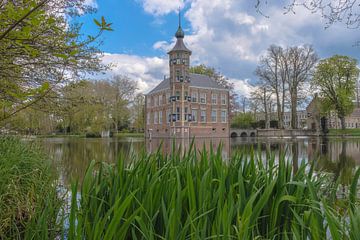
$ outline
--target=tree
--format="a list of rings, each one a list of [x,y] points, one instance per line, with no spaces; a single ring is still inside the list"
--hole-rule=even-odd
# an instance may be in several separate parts
[[[299,101],[299,94],[304,88],[304,87],[309,81],[314,69],[318,59],[317,55],[312,47],[307,45],[302,46],[298,46],[287,48],[284,57],[284,72],[288,86],[290,96],[291,112],[291,128],[296,130],[297,126],[297,108]]]
[[[316,69],[315,75],[312,80],[312,85],[318,89],[321,100],[323,110],[327,112],[334,110],[337,114],[341,122],[342,129],[346,129],[345,120],[345,116],[351,113],[354,109],[355,87],[359,74],[359,70],[357,66],[357,60],[346,56],[336,55],[329,58],[321,60]]]
[[[321,14],[321,17],[327,20],[326,26],[328,27],[337,22],[342,22],[350,28],[359,28],[360,24],[359,4],[358,0],[340,0],[336,1],[330,0],[291,0],[285,5],[283,5],[286,13],[290,12],[295,13],[297,7],[301,6],[307,9],[313,13],[317,12]],[[263,5],[267,5],[269,1],[265,0],[257,0],[255,7],[261,14],[265,15],[263,9]]]
[[[284,110],[285,105],[286,85],[286,78],[284,65],[286,60],[283,48],[279,46],[271,45],[268,49],[266,55],[261,58],[260,63],[255,72],[255,74],[269,86],[275,95],[276,99],[276,103],[277,113],[279,128],[283,128]]]
[[[101,21],[94,20],[99,27],[98,35],[85,37],[80,34],[80,24],[72,24],[77,15],[93,10],[84,5],[84,0],[67,1],[63,0],[28,0],[26,1],[0,1],[0,106],[3,111],[0,117],[0,122],[13,116],[20,111],[34,104],[47,95],[58,86],[72,80],[78,79],[87,74],[103,70],[105,66],[101,64],[99,56],[100,52],[97,47],[96,41],[103,31],[110,30],[111,24],[107,23],[103,17]]]
[[[145,124],[145,97],[143,94],[139,93],[140,94],[137,94],[134,100],[131,108],[132,110],[133,120],[132,124],[134,129],[138,132],[142,132],[144,128]]]
[[[235,128],[248,129],[252,128],[255,122],[255,118],[254,118],[253,114],[249,113],[239,113],[235,114],[231,121],[231,128]]]
[[[272,94],[269,88],[266,84],[260,84],[257,88],[257,89],[253,91],[250,95],[252,96],[253,101],[258,101],[264,113],[265,124],[265,128],[267,129],[270,128],[270,117],[269,115],[271,115],[271,100]]]

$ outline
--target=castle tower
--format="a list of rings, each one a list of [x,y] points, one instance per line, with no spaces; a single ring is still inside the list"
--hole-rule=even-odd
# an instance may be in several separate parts
[[[190,107],[191,101],[189,88],[190,82],[189,68],[190,64],[190,58],[191,52],[185,45],[183,41],[185,33],[182,29],[181,25],[180,12],[179,13],[179,23],[177,32],[175,34],[176,39],[177,37],[176,43],[172,50],[168,52],[169,58],[170,82],[170,90],[172,94],[170,101],[172,102],[172,114],[171,118],[172,122],[171,127],[171,135],[173,136],[186,137],[186,134],[189,133],[189,121],[191,121]]]

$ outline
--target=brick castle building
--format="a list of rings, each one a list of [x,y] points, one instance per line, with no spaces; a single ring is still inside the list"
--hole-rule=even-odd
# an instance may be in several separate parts
[[[204,137],[229,137],[229,93],[228,89],[220,85],[213,79],[205,75],[189,73],[191,51],[184,45],[184,33],[179,19],[179,26],[175,36],[177,38],[176,43],[172,50],[168,52],[169,58],[169,77],[165,77],[155,88],[146,95],[145,104],[146,125],[145,130],[147,138],[160,137],[174,137],[181,138]]]

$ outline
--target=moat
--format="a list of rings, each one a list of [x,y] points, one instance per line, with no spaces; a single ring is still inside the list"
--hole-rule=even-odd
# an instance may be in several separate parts
[[[210,148],[217,149],[220,143],[222,144],[222,154],[225,159],[238,151],[243,151],[248,154],[251,149],[258,149],[264,157],[268,151],[275,155],[275,159],[281,154],[286,154],[291,161],[295,169],[300,165],[301,161],[314,162],[316,171],[321,171],[333,173],[336,178],[340,178],[342,183],[347,184],[351,179],[356,166],[360,165],[360,138],[323,138],[317,137],[279,138],[252,138],[203,138],[194,140],[197,150],[205,147],[208,151]],[[60,176],[60,180],[66,185],[70,183],[72,179],[77,178],[82,179],[88,165],[92,160],[99,161],[104,161],[115,163],[121,154],[138,154],[143,151],[150,152],[156,151],[160,148],[163,153],[169,153],[174,145],[177,147],[181,145],[187,148],[192,141],[185,139],[178,140],[174,143],[168,139],[154,139],[150,141],[139,138],[115,138],[93,139],[68,137],[70,138],[47,138],[38,140],[44,148],[46,153],[49,155],[55,167],[59,170]]]

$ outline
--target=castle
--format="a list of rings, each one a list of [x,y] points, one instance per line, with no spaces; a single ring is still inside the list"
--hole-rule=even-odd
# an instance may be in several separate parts
[[[169,76],[161,82],[145,96],[145,113],[146,117],[145,130],[147,138],[160,137],[192,138],[193,137],[229,137],[229,90],[219,84],[212,78],[206,75],[196,74],[189,73],[191,51],[184,45],[184,35],[179,16],[179,25],[175,35],[176,39],[176,45],[168,52],[169,58]]]

